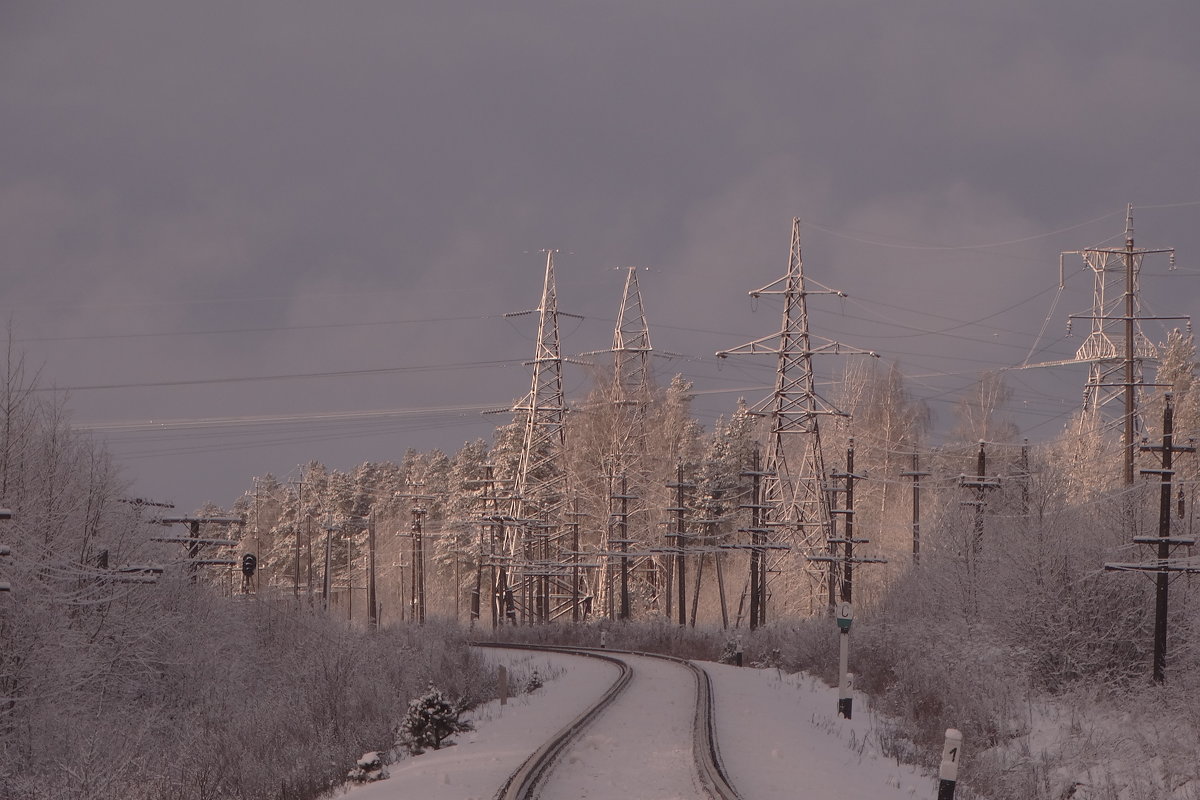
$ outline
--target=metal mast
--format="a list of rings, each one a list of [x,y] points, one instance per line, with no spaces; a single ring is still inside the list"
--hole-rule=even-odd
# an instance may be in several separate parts
[[[1134,449],[1141,422],[1138,410],[1138,396],[1143,385],[1143,362],[1158,359],[1158,350],[1142,333],[1140,322],[1144,319],[1178,319],[1174,317],[1141,317],[1139,295],[1139,279],[1143,258],[1150,254],[1167,254],[1174,269],[1174,248],[1152,249],[1136,248],[1134,244],[1133,205],[1128,205],[1123,247],[1094,248],[1065,252],[1061,255],[1079,254],[1094,277],[1092,313],[1085,315],[1071,315],[1071,319],[1083,319],[1091,321],[1089,334],[1077,351],[1074,361],[1091,363],[1084,395],[1082,426],[1094,427],[1117,416],[1111,410],[1119,407],[1123,427],[1124,483],[1131,486],[1134,479]]]
[[[630,538],[629,520],[634,511],[644,512],[649,479],[648,462],[647,411],[651,400],[652,384],[649,362],[652,348],[636,267],[628,267],[610,349],[582,354],[586,356],[612,355],[612,377],[600,388],[600,400],[587,409],[601,423],[605,439],[598,468],[608,482],[607,524],[602,551],[603,571],[596,589],[603,610],[611,617],[616,617],[614,580],[615,562],[619,562],[622,585],[622,619],[630,615],[628,602],[630,572],[645,561],[646,553],[630,553],[628,545],[647,543]],[[617,539],[612,535],[617,528],[622,532]],[[630,510],[631,499],[638,508]],[[617,495],[618,482],[623,486]]]
[[[806,297],[819,294],[847,295],[812,281],[817,287],[814,291],[806,286],[800,243],[800,219],[793,220],[787,273],[775,281],[748,294],[754,298],[769,295],[781,296],[784,304],[780,329],[774,333],[715,355],[722,358],[732,354],[773,355],[777,362],[774,392],[752,408],[752,412],[769,417],[764,489],[766,526],[771,532],[760,556],[777,565],[766,573],[778,572],[782,556],[772,556],[786,549],[805,560],[796,569],[809,572],[808,598],[811,612],[823,606],[819,570],[807,557],[827,552],[831,515],[830,502],[823,485],[825,470],[820,438],[819,418],[829,415],[846,416],[816,392],[812,356],[820,354],[876,354],[810,335]],[[765,621],[766,600],[771,596],[767,586],[760,586],[760,622]]]
[[[511,505],[514,524],[504,529],[503,554],[510,567],[508,575],[514,584],[520,584],[520,591],[513,590],[524,616],[545,622],[549,620],[549,547],[558,527],[567,495],[567,479],[565,467],[565,410],[553,250],[546,250],[545,278],[539,307],[532,312],[520,312],[508,316],[538,313],[539,323],[534,359],[528,363],[532,368],[531,389],[527,396],[513,407],[514,419],[524,424],[524,434]]]
[[[624,287],[621,307],[615,325],[612,351],[614,355],[614,392],[617,403],[645,404],[649,389],[649,357],[652,350],[639,284],[635,267],[629,267]]]

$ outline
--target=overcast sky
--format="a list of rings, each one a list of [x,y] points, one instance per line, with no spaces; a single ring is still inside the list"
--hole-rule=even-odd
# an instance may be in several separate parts
[[[1080,339],[1064,339],[1067,314],[1091,307],[1091,280],[1078,270],[1058,297],[1058,252],[1121,240],[1125,203],[1134,203],[1138,245],[1178,247],[1178,272],[1148,259],[1144,286],[1151,313],[1194,314],[1200,294],[1199,9],[1196,3],[772,2],[286,2],[123,0],[54,3],[0,2],[0,305],[45,385],[63,388],[77,424],[220,420],[219,424],[104,433],[138,494],[192,509],[208,499],[227,506],[267,471],[282,477],[313,457],[339,469],[487,436],[502,417],[480,415],[479,407],[507,406],[527,390],[535,320],[502,316],[537,305],[545,247],[558,248],[559,307],[586,318],[563,320],[564,351],[575,353],[610,347],[625,267],[638,265],[654,348],[682,355],[656,363],[662,382],[678,371],[696,382],[698,415],[706,422],[764,394],[772,364],[745,358],[718,365],[712,354],[777,329],[778,304],[752,305],[746,293],[784,273],[792,217],[802,218],[806,275],[850,294],[849,299],[811,298],[813,332],[873,350],[899,365],[946,426],[955,393],[988,368],[1070,356]],[[1075,366],[1042,375],[1012,373],[1023,430],[1032,440],[1055,435],[1079,399],[1087,370]],[[310,417],[383,409],[414,414],[318,422]],[[304,415],[303,423],[233,426],[231,418]],[[576,398],[588,387],[583,370],[568,370],[568,391]]]

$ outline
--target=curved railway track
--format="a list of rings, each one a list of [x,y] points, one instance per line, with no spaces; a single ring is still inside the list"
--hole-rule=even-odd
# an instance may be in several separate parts
[[[477,646],[559,653],[594,658],[614,664],[619,670],[619,676],[594,704],[582,712],[535,751],[508,779],[495,796],[496,800],[533,800],[559,758],[590,724],[624,692],[634,675],[633,667],[618,656],[624,654],[668,661],[684,666],[691,672],[695,682],[695,710],[692,733],[694,761],[699,782],[712,800],[742,800],[724,771],[716,738],[711,680],[705,671],[685,659],[644,652],[505,643],[476,643]]]

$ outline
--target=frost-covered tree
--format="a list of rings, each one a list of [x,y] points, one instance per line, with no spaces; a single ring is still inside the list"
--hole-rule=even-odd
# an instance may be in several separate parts
[[[410,701],[408,710],[401,724],[400,741],[412,754],[418,754],[429,748],[439,749],[447,739],[455,734],[473,730],[471,722],[460,719],[467,706],[462,701],[452,702],[438,689],[431,685],[425,694]]]
[[[957,422],[952,438],[968,445],[979,441],[994,442],[1009,442],[1015,440],[1020,431],[1013,421],[1005,416],[1005,406],[1012,398],[1012,391],[1001,374],[994,372],[985,372],[979,381],[962,395],[956,408]]]
[[[481,511],[480,498],[486,489],[485,481],[489,448],[484,440],[478,439],[464,445],[451,460],[446,480],[447,496],[444,506],[445,517],[440,536],[435,540],[434,557],[442,581],[450,587],[460,601],[454,606],[461,611],[461,598],[467,598],[471,613],[478,615],[481,589],[476,586],[480,580],[481,556],[479,515]]]

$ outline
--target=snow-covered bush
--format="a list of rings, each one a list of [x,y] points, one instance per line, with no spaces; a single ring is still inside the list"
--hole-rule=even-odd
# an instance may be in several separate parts
[[[473,730],[472,724],[459,718],[466,709],[463,702],[452,703],[442,692],[431,684],[425,694],[410,701],[408,710],[401,724],[400,742],[412,755],[420,754],[427,748],[440,749],[447,738],[457,733]]]
[[[534,668],[525,685],[525,692],[530,693],[534,692],[541,688],[544,684],[541,676],[538,670]]]
[[[366,783],[385,779],[389,777],[382,755],[377,751],[371,751],[363,754],[356,762],[356,766],[347,773],[348,779],[356,783]]]

